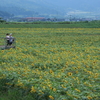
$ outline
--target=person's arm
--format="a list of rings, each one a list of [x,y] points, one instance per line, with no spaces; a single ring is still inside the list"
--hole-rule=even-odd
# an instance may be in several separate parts
[[[7,36],[4,38],[8,40],[9,38],[9,36]]]

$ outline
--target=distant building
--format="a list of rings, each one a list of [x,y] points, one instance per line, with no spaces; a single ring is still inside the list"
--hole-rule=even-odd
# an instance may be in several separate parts
[[[43,17],[29,17],[25,18],[22,18],[22,21],[27,22],[39,21],[43,21],[47,20]]]

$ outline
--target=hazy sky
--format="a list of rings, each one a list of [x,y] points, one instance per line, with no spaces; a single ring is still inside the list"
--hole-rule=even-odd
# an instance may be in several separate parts
[[[85,5],[83,6],[87,5],[89,5],[93,6],[91,5],[95,6],[93,5],[98,6],[100,5],[100,0],[50,0],[50,1],[55,3],[59,5],[69,6],[67,5],[71,6],[75,6],[78,5],[76,6]]]
[[[95,4],[95,7],[100,5],[100,0],[13,0],[9,0],[9,3],[11,1],[12,2],[16,2],[17,1],[17,2],[21,1],[19,2],[24,1],[23,4],[25,1],[29,2],[32,1],[40,3],[39,2],[41,3],[42,2],[47,2],[48,3],[49,2],[53,4],[67,6],[76,6],[85,5],[83,6],[88,5],[94,6]],[[4,0],[0,0],[1,4],[2,2],[6,3],[8,1]]]
[[[40,2],[41,6],[44,2],[46,2],[48,7],[49,3],[52,5],[58,6],[57,5],[60,7],[65,8],[71,8],[78,9],[78,10],[82,8],[86,9],[86,11],[89,7],[89,11],[91,9],[92,10],[96,8],[98,8],[99,10],[100,6],[100,0],[24,0],[23,1],[24,1],[24,2],[23,2],[22,2],[22,0],[9,0],[8,1],[4,0],[2,0],[4,1],[0,0],[1,5],[2,3],[2,1],[5,5],[7,1],[8,2],[11,4],[12,2],[15,3],[13,2],[17,3],[22,3],[22,4],[20,5],[24,5],[23,4],[25,2],[28,2],[26,3],[31,2],[33,2],[31,1],[38,3],[39,4]]]
[[[5,0],[0,0],[0,5],[3,6],[3,5],[10,6],[19,7],[32,10],[34,11],[35,10],[36,12],[40,12],[44,11],[45,13],[46,9],[49,10],[49,13],[51,9],[53,9],[57,11],[63,12],[68,15],[75,14],[89,14],[91,13],[100,14],[100,0],[7,0],[9,1]]]

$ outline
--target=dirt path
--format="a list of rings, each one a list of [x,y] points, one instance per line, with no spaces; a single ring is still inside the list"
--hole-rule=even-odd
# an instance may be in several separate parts
[[[6,46],[0,46],[0,48],[4,48]]]
[[[7,46],[1,45],[0,48],[3,49],[15,48],[15,46]]]

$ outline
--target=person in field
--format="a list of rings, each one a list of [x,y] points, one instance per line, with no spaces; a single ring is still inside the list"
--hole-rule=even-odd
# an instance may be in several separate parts
[[[13,45],[12,44],[14,41],[14,36],[13,38],[12,33],[10,33],[9,38],[9,45]]]
[[[9,44],[9,46],[13,44],[12,43],[14,42],[14,37],[13,37],[11,32],[10,34],[8,33],[7,32],[6,37],[7,45],[6,43],[7,47]]]
[[[10,37],[8,32],[6,35],[6,38],[5,38],[7,42],[6,46],[7,45],[8,47],[9,43]]]

